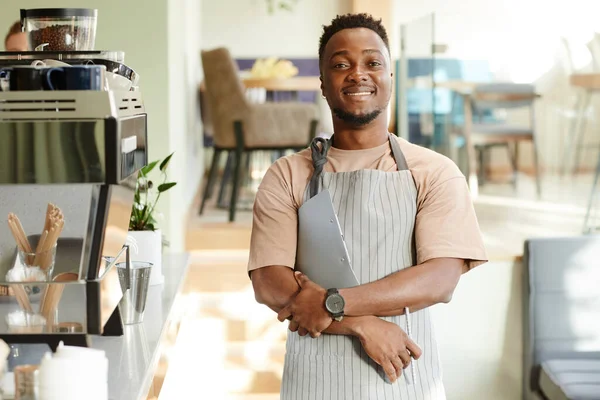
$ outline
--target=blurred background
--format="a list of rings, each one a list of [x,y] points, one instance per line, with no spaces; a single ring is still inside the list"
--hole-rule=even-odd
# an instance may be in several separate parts
[[[62,0],[56,7],[98,7],[97,49],[124,50],[127,64],[139,72],[148,115],[149,159],[156,160],[174,152],[169,175],[178,182],[161,204],[163,230],[172,252],[189,251],[193,260],[175,312],[178,323],[169,336],[155,380],[161,399],[192,393],[196,399],[279,399],[286,329],[268,308],[257,305],[246,273],[253,197],[265,171],[278,157],[306,146],[310,135],[331,135],[331,117],[319,91],[317,46],[323,25],[340,13],[367,12],[382,20],[389,33],[395,80],[394,92],[388,112],[390,132],[450,157],[467,177],[491,262],[463,276],[451,303],[433,307],[448,399],[600,398],[600,242],[596,236],[597,180],[600,169],[600,103],[597,94],[600,85],[600,1],[585,0],[551,3],[539,0],[430,0],[418,2],[405,0],[129,0]],[[276,120],[262,130],[244,132],[247,147],[242,150],[232,122],[241,115],[252,115],[257,105],[271,103],[316,103],[321,113],[308,132],[286,136],[286,121]],[[47,0],[4,0],[0,24],[6,31],[19,18],[19,8],[49,7]]]

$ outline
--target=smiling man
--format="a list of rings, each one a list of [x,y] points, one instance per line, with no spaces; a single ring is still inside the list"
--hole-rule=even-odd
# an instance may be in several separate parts
[[[387,110],[392,90],[391,60],[387,35],[382,23],[365,14],[339,16],[324,28],[319,47],[322,92],[332,112],[335,133],[330,140],[316,139],[308,150],[278,160],[266,174],[256,195],[250,251],[249,269],[257,301],[277,312],[280,321],[290,320],[280,399],[445,399],[440,362],[429,307],[449,301],[462,274],[487,260],[480,231],[465,179],[453,162],[440,154],[412,144],[387,132]],[[323,288],[294,270],[297,244],[298,208],[325,187],[330,191],[359,286],[351,288]]]

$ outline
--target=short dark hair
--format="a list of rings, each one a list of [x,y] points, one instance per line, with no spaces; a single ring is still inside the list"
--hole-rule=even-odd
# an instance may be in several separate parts
[[[323,31],[319,43],[319,65],[320,67],[326,45],[333,35],[338,32],[345,29],[360,28],[366,28],[371,30],[380,36],[389,52],[390,52],[389,42],[387,32],[382,23],[382,19],[376,20],[370,14],[362,13],[352,14],[339,15],[331,21],[331,24],[327,26],[323,26]]]
[[[5,46],[7,42],[11,35],[16,34],[22,32],[22,28],[21,23],[22,22],[18,21],[11,26],[6,36],[5,37]]]

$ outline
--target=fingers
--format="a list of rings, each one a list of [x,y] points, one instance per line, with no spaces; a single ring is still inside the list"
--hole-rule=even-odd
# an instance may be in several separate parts
[[[289,330],[293,332],[297,332],[301,336],[305,336],[310,333],[311,338],[316,338],[320,336],[320,333],[315,333],[309,332],[306,328],[302,327],[300,327],[298,323],[295,321],[291,321],[289,325]]]
[[[308,282],[310,281],[308,277],[304,274],[298,271],[295,271],[294,276],[296,280],[300,287],[301,288]]]
[[[387,361],[382,364],[382,368],[383,368],[385,373],[388,377],[392,383],[396,381],[397,377],[396,370],[394,366],[391,361]]]
[[[321,336],[321,332],[313,331],[309,331],[309,330],[305,328],[300,326],[296,321],[291,321],[289,325],[289,330],[293,332],[297,331],[300,336],[305,336],[309,333],[312,338],[317,338]]]
[[[292,320],[289,324],[289,330],[293,332],[294,332],[298,331],[299,327],[299,324],[297,322]]]
[[[416,360],[420,358],[422,354],[422,350],[421,349],[413,340],[409,338],[407,341],[406,347],[410,352],[412,357]]]
[[[289,306],[285,306],[278,314],[278,319],[280,322],[284,322],[289,317],[293,314],[292,313]]]
[[[320,336],[321,336],[321,332],[309,330],[305,328],[300,326],[300,325],[297,321],[291,320],[289,324],[289,330],[293,332],[297,332],[301,336],[305,336],[309,333],[312,338],[316,338]]]
[[[390,360],[395,369],[395,372],[397,377],[401,376],[403,368],[405,367],[402,360],[398,357],[395,357]]]
[[[411,356],[408,351],[401,351],[398,355],[399,362],[401,362],[404,368],[408,367],[411,361]]]

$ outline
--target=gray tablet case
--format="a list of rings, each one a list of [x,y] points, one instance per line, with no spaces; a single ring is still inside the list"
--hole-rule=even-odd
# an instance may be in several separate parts
[[[332,288],[345,288],[360,285],[353,271],[338,219],[334,209],[329,191],[324,189],[301,206],[298,212],[298,237],[296,263],[296,269],[307,275],[309,279],[327,289]]]

